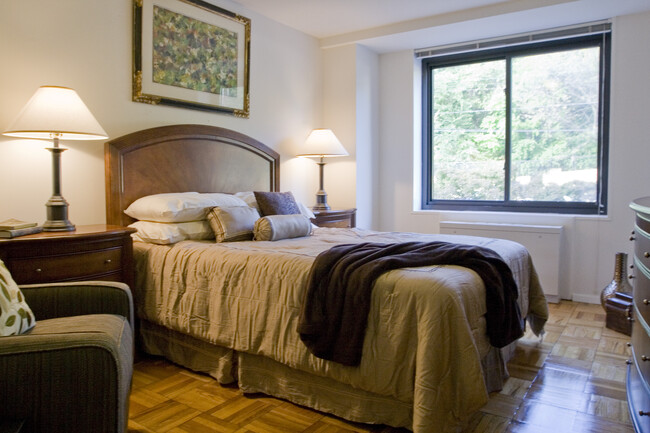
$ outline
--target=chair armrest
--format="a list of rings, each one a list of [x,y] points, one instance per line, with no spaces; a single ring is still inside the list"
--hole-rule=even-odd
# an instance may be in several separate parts
[[[86,281],[82,282],[75,282],[23,285],[19,286],[27,303],[32,310],[37,321],[51,318],[93,314],[116,314],[127,318],[133,331],[134,323],[134,315],[132,294],[128,286],[120,282],[97,281]]]
[[[133,370],[133,334],[125,317],[112,314],[89,315],[41,320],[28,333],[0,338],[0,366],[2,390],[0,394],[0,420],[25,419],[25,430],[32,432],[127,432],[127,426],[130,388]]]

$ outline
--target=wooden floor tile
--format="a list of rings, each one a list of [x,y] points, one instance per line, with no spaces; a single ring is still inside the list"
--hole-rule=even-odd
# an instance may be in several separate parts
[[[591,308],[577,308],[571,315],[569,319],[567,324],[574,325],[584,325],[589,326],[595,323],[603,323],[604,325],[606,315],[604,310],[598,306],[595,305]]]
[[[593,415],[612,421],[618,422],[619,423],[630,424],[631,422],[629,415],[629,409],[626,401],[597,395],[592,395],[590,401],[587,413]]]
[[[574,421],[573,428],[575,432],[602,433],[634,433],[633,427],[629,424],[621,423],[608,420],[594,415],[578,413]]]
[[[467,426],[463,431],[465,433],[505,433],[511,420],[509,418],[486,414],[482,412],[477,412],[470,420]]]
[[[504,417],[509,419],[513,417],[517,411],[523,400],[522,398],[515,397],[508,395],[498,393],[491,396],[487,404],[481,408],[481,412],[488,414]]]
[[[538,427],[542,427],[551,431],[564,431],[573,425],[578,412],[574,410],[567,409],[544,403],[525,400],[520,409],[517,413],[514,419],[522,423],[530,424]]]
[[[532,380],[526,380],[515,377],[514,378],[511,372],[511,377],[507,379],[506,383],[504,384],[503,389],[498,393],[507,395],[521,399],[523,399],[526,394],[532,383]]]
[[[602,379],[591,376],[585,388],[584,392],[591,394],[613,398],[620,400],[626,400],[626,388],[624,382]]]
[[[586,394],[580,390],[573,390],[567,388],[533,384],[526,396],[526,400],[538,402],[564,409],[583,412],[587,412],[592,399],[590,394]]]
[[[558,388],[574,391],[583,392],[589,379],[589,375],[588,372],[577,369],[569,368],[570,367],[564,368],[561,365],[556,364],[552,365],[546,365],[540,370],[538,375],[532,385],[536,386]]]
[[[543,340],[528,331],[518,344],[513,358],[508,364],[509,378],[501,391],[491,393],[489,401],[483,408],[470,416],[462,433],[634,433],[629,418],[625,387],[626,361],[629,357],[628,336],[606,328],[604,311],[600,305],[562,301],[557,304],[549,304],[549,319]],[[261,394],[245,395],[235,386],[222,386],[210,377],[194,373],[158,358],[144,356],[135,364],[131,396],[128,429],[130,433],[409,433],[406,429],[355,423]]]
[[[155,406],[135,416],[133,419],[136,423],[154,431],[163,433],[168,431],[201,414],[201,412],[197,410],[176,402],[170,400]]]
[[[563,332],[561,333],[561,337],[571,337],[575,339],[582,339],[580,338],[591,339],[597,341],[601,340],[603,328],[594,326],[569,326],[564,328]]]
[[[592,365],[591,376],[594,378],[604,379],[624,383],[626,378],[627,367],[626,363],[627,357],[609,354],[597,354]]]
[[[631,356],[631,350],[628,344],[630,342],[630,338],[621,337],[615,336],[607,336],[603,335],[601,339],[597,351],[598,349],[599,354],[601,352],[619,355],[627,357]]]

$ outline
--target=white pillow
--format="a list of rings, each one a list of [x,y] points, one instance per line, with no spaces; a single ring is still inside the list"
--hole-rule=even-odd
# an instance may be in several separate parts
[[[185,240],[202,240],[214,238],[214,234],[208,220],[202,220],[200,221],[195,221],[176,223],[164,223],[145,221],[138,221],[128,226],[137,229],[137,232],[131,235],[134,241],[138,241],[157,244],[173,244]]]
[[[31,310],[25,301],[22,293],[9,272],[4,263],[0,259],[0,336],[6,336],[23,334],[35,326],[36,321]]]
[[[260,210],[258,205],[253,191],[249,191],[245,192],[238,192],[234,194],[235,197],[240,198],[246,202],[250,207],[256,208],[259,212]],[[300,210],[301,214],[310,219],[315,217],[311,209],[306,206],[302,202],[296,201]]]
[[[214,206],[243,206],[247,204],[241,199],[230,194],[220,193],[208,193],[202,194],[195,192],[187,192],[183,193],[168,193],[151,195],[140,198],[133,202],[124,212],[129,216],[135,219],[143,221],[164,222],[168,223],[177,222],[188,222],[206,219],[207,212]]]

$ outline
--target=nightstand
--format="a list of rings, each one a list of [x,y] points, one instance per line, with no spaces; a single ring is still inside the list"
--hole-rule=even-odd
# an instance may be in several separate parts
[[[312,210],[316,217],[312,219],[312,222],[320,227],[352,228],[356,226],[356,209],[346,209],[344,210]]]
[[[5,264],[18,284],[34,284],[55,282],[100,280],[124,282],[132,288],[134,281],[134,269],[132,240],[130,235],[136,231],[132,228],[108,225],[88,225],[86,226],[77,226],[75,231],[65,232],[47,232],[0,240],[0,258]]]

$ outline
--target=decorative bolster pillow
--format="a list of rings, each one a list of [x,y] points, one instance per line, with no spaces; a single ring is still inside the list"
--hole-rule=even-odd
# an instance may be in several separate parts
[[[243,206],[215,207],[208,212],[207,217],[211,227],[215,235],[216,242],[221,242],[244,241],[253,239],[253,230],[255,222],[259,219],[260,215],[257,209],[245,205]]]
[[[254,229],[254,239],[257,241],[273,241],[292,238],[302,237],[310,235],[312,227],[310,220],[306,217],[300,214],[293,214],[291,215],[271,215],[260,218],[255,222]]]

